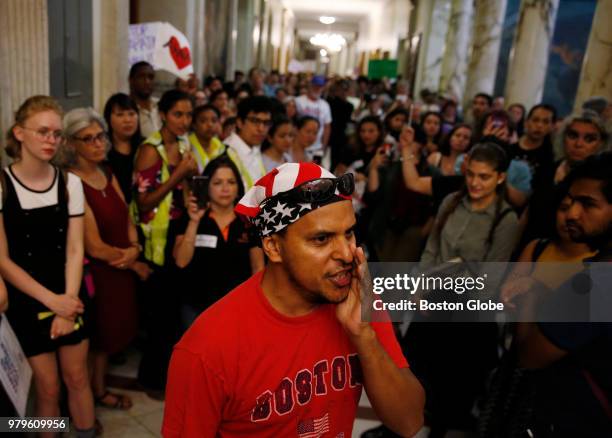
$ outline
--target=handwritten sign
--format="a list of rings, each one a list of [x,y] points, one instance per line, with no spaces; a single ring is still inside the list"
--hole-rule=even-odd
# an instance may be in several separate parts
[[[31,380],[32,372],[31,368],[11,327],[5,315],[0,315],[0,381],[13,404],[17,412],[21,417],[25,416],[26,407]]]
[[[190,43],[184,34],[167,22],[153,22],[129,25],[129,61],[130,65],[140,61],[147,61],[157,70],[165,70],[179,77],[186,79],[193,73],[193,67]]]

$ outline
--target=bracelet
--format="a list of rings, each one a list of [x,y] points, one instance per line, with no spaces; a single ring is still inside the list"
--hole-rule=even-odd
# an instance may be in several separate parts
[[[130,242],[131,246],[137,248],[140,253],[141,251],[142,253],[143,249],[142,245],[138,242]]]
[[[410,154],[410,155],[406,157],[406,160],[411,161],[415,158],[415,155],[414,154]],[[401,156],[400,159],[400,161],[404,161],[404,156]]]

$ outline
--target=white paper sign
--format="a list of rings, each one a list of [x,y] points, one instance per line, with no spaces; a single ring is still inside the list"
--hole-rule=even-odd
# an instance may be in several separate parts
[[[193,65],[190,44],[185,35],[170,24],[165,22],[152,22],[129,25],[129,60],[130,66],[139,61],[147,61],[157,70],[165,70],[179,77],[186,79],[193,73]]]
[[[3,315],[0,316],[0,380],[7,394],[11,400],[19,416],[24,417],[25,413],[29,390],[31,382],[32,370],[10,325],[6,317]]]
[[[199,247],[216,248],[218,239],[217,236],[213,235],[202,234],[198,234],[196,237],[195,247]]]

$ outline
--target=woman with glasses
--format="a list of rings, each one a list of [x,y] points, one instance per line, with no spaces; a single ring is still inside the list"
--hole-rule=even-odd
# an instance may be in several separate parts
[[[60,378],[68,389],[68,404],[73,425],[79,437],[94,437],[94,406],[87,368],[88,332],[89,322],[83,317],[84,307],[81,291],[83,260],[84,197],[81,181],[76,175],[63,172],[49,162],[55,157],[62,140],[62,110],[55,100],[47,96],[33,96],[26,100],[16,112],[14,124],[8,132],[7,152],[15,161],[3,171],[0,224],[0,274],[7,282],[10,304],[7,316],[33,371],[33,381],[36,394],[36,417],[59,417]]]
[[[93,365],[92,385],[96,403],[105,407],[119,409],[128,409],[133,405],[129,397],[109,392],[106,386],[105,379],[108,361],[108,356],[124,350],[135,337],[138,325],[135,289],[135,273],[145,280],[150,271],[147,265],[137,260],[140,252],[136,229],[130,220],[126,203],[117,179],[105,163],[109,145],[105,132],[105,121],[92,108],[78,108],[67,113],[64,118],[64,132],[66,136],[64,163],[82,180],[86,200],[85,209],[85,251],[90,260],[90,267],[94,284],[92,350]]]
[[[206,205],[192,193],[189,199],[188,210],[188,217],[184,216],[179,225],[179,229],[174,249],[175,262],[181,270],[179,280],[183,286],[183,302],[181,306],[181,324],[186,331],[198,315],[252,275],[264,267],[263,252],[249,235],[243,221],[238,218],[234,212],[235,203],[245,194],[241,177],[237,167],[229,157],[223,155],[209,162],[202,175],[208,179],[207,196],[208,201]]]
[[[176,270],[172,256],[177,222],[185,212],[183,192],[186,180],[198,172],[198,166],[187,137],[191,126],[193,109],[190,96],[178,90],[169,90],[163,94],[158,104],[163,127],[146,139],[138,149],[135,160],[135,193],[131,208],[140,226],[144,239],[144,256],[154,270],[147,284],[146,314],[149,318],[144,324],[147,331],[147,339],[139,371],[139,380],[142,385],[151,390],[150,394],[158,398],[164,389],[167,369],[173,345],[178,341],[179,302],[177,294],[173,293]]]

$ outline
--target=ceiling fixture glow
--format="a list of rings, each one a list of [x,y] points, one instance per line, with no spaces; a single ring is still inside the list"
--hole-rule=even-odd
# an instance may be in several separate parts
[[[326,57],[327,55],[327,51],[324,49],[320,49],[320,54],[322,57]]]
[[[319,33],[309,39],[310,43],[316,46],[324,47],[327,51],[332,52],[339,52],[346,43],[345,38],[338,34],[323,33]]]
[[[323,24],[329,25],[335,23],[336,20],[335,17],[329,16],[321,16],[319,19],[319,21]]]

